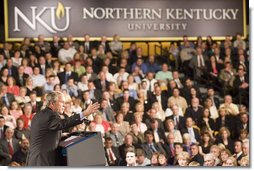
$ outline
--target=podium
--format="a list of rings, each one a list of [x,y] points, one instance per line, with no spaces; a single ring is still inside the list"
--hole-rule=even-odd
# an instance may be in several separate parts
[[[79,133],[75,133],[65,140],[60,142],[59,144],[58,153],[58,165],[63,166],[81,167],[88,166],[104,166],[106,165],[106,161],[104,149],[102,139],[101,133],[99,132],[81,132]]]

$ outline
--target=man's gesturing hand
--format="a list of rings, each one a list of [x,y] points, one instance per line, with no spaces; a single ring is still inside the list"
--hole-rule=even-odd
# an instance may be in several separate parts
[[[87,117],[88,116],[96,112],[97,112],[97,111],[100,106],[101,105],[97,102],[93,104],[92,103],[87,106],[89,107],[85,108],[87,109],[83,111],[83,116]]]

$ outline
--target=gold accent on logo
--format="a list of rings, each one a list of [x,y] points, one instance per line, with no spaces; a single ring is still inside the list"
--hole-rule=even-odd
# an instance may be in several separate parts
[[[60,2],[58,2],[58,5],[56,11],[56,15],[57,19],[59,19],[63,18],[65,14],[64,5]]]

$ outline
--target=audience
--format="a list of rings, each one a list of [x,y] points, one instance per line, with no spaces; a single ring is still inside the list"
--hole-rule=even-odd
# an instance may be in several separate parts
[[[30,126],[33,116],[42,109],[46,94],[55,90],[63,92],[69,99],[63,117],[68,117],[85,109],[91,103],[98,102],[102,105],[97,113],[88,117],[91,122],[87,127],[81,125],[69,130],[64,130],[67,134],[73,131],[98,131],[102,133],[106,160],[108,166],[243,166],[249,166],[249,127],[250,123],[249,112],[249,66],[248,41],[242,39],[241,34],[237,33],[234,40],[229,36],[225,36],[225,41],[216,43],[210,35],[205,40],[200,37],[195,41],[190,41],[186,34],[180,42],[170,42],[169,55],[176,59],[175,63],[160,61],[160,57],[152,55],[145,56],[144,50],[133,41],[126,50],[118,35],[114,35],[110,43],[104,35],[98,42],[91,41],[89,35],[85,33],[83,42],[76,41],[71,35],[67,35],[67,41],[61,40],[54,34],[52,42],[47,42],[43,35],[39,35],[36,42],[26,37],[20,46],[5,42],[0,50],[0,159],[1,165],[17,165],[24,166],[27,153],[29,148]],[[12,149],[8,147],[8,142],[12,142]]]

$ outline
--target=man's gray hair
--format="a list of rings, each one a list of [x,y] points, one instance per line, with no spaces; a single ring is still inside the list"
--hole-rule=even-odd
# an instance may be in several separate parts
[[[58,99],[59,96],[63,96],[64,98],[64,94],[62,92],[56,91],[52,91],[54,92],[50,92],[46,97],[46,106],[49,106],[51,102],[52,103],[55,103]]]

